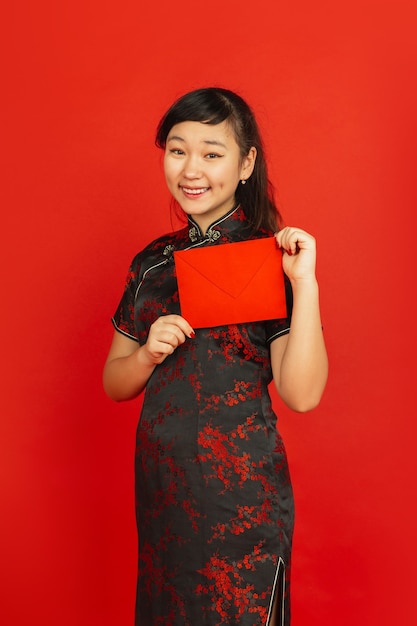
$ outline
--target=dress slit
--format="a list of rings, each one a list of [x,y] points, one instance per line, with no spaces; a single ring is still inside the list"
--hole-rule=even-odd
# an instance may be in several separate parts
[[[284,626],[285,612],[285,564],[282,558],[280,556],[277,566],[272,590],[267,619],[265,626]]]

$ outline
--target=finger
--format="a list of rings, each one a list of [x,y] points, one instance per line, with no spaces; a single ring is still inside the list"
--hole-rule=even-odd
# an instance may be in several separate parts
[[[309,242],[313,242],[314,238],[310,235],[301,229],[292,227],[287,227],[278,233],[281,246],[287,253],[291,255],[299,252],[301,248],[309,247]]]
[[[290,227],[286,227],[280,231],[276,234],[276,238],[278,245],[281,249],[289,254],[292,254],[292,248],[291,239],[294,229]]]
[[[168,356],[172,354],[175,350],[175,348],[168,344],[155,342],[148,340],[146,347],[148,353],[152,361],[156,363],[161,363]]]
[[[290,248],[293,254],[297,254],[301,250],[313,249],[315,245],[315,239],[310,235],[304,231],[297,228],[290,236],[289,241]]]
[[[154,324],[151,328],[151,332],[152,338],[159,342],[168,344],[172,345],[176,347],[185,341],[186,337],[182,330],[174,324],[168,323],[164,323],[159,321],[154,323]]]
[[[279,231],[275,233],[275,237],[279,247],[283,247],[283,242],[286,235],[288,233],[289,227],[285,227]]]
[[[173,332],[166,331],[160,332],[157,331],[155,334],[150,334],[147,343],[147,349],[154,359],[158,359],[161,357],[165,357],[173,353],[178,346],[185,341],[185,337],[183,334],[181,339]]]
[[[182,316],[174,314],[170,314],[168,315],[159,317],[157,321],[158,321],[164,324],[171,324],[177,328],[185,335],[190,338],[193,338],[195,335],[194,329],[192,327]]]
[[[180,345],[185,342],[185,336],[179,337],[173,332],[168,331],[163,334],[157,338],[158,348],[165,352],[171,353]]]

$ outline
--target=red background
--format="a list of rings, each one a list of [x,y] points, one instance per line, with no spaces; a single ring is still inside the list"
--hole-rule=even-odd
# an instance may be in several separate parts
[[[330,381],[320,408],[307,415],[292,414],[277,400],[281,431],[287,441],[297,505],[293,569],[293,626],[416,624],[415,598],[415,452],[416,322],[414,240],[416,124],[416,27],[413,3],[400,0],[302,1],[223,2],[116,2],[92,0],[51,2],[14,2],[3,17],[1,204],[2,208],[1,417],[0,619],[2,624],[42,626],[127,626],[133,623],[136,556],[133,486],[134,435],[140,402],[115,405],[103,395],[100,375],[112,333],[109,319],[119,299],[130,260],[151,238],[172,229],[159,152],[153,145],[154,130],[161,114],[174,98],[190,88],[217,84],[237,90],[252,104],[261,125],[282,212],[287,222],[307,229],[317,235],[323,318],[331,363]]]

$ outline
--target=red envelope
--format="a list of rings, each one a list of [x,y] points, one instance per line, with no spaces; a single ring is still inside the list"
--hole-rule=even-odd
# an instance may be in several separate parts
[[[195,328],[201,328],[287,317],[282,255],[274,237],[259,239],[174,252],[181,311],[181,315]]]

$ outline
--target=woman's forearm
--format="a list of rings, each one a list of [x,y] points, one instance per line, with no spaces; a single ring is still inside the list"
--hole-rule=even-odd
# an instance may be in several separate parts
[[[274,377],[279,394],[285,403],[294,410],[302,412],[315,408],[321,399],[326,384],[328,373],[328,359],[323,335],[319,304],[319,292],[317,280],[293,281],[294,305],[292,315],[290,331],[283,351],[274,351],[271,347],[271,355]]]
[[[139,395],[145,387],[157,364],[149,362],[144,353],[144,348],[142,345],[129,355],[109,358],[105,365],[103,373],[103,385],[106,393],[112,400],[119,401],[131,400]]]

